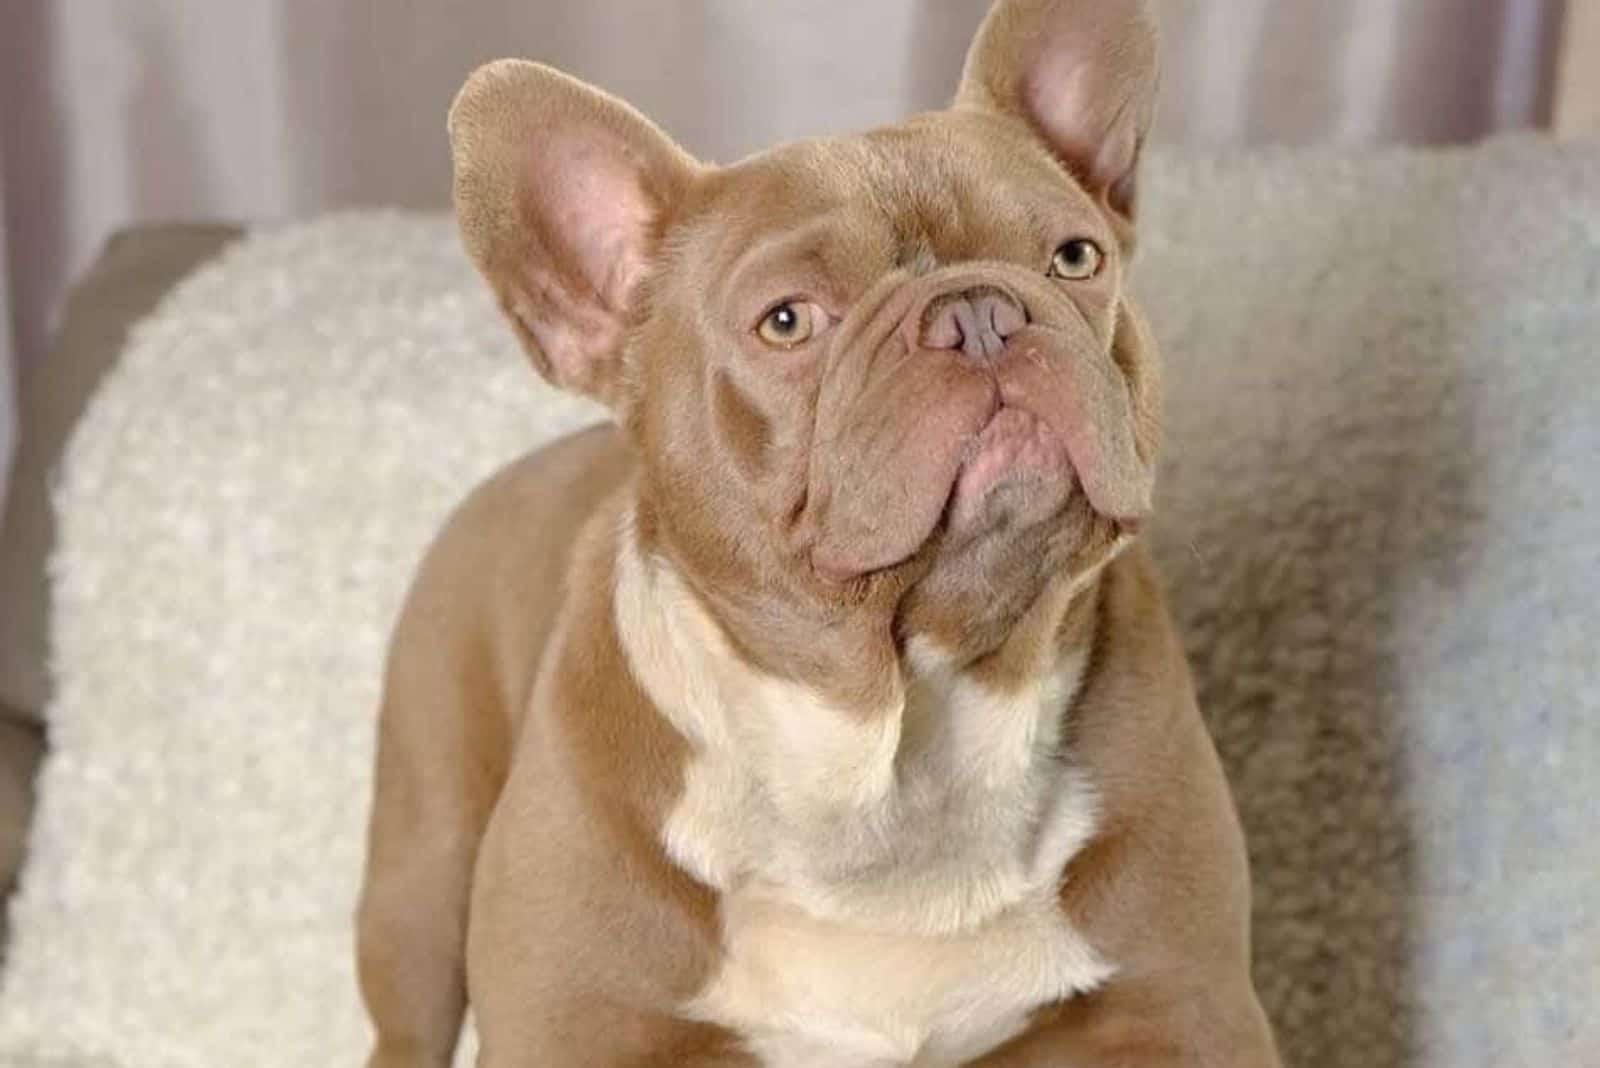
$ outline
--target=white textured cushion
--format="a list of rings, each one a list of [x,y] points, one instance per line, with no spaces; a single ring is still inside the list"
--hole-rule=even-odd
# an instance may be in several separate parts
[[[1169,438],[1158,540],[1201,690],[1247,818],[1257,878],[1257,974],[1291,1064],[1362,1068],[1583,1064],[1600,1046],[1600,901],[1594,841],[1600,766],[1600,493],[1600,151],[1520,139],[1455,153],[1275,153],[1231,161],[1157,157],[1151,170],[1140,289],[1167,352]],[[359,874],[380,656],[406,577],[444,511],[482,474],[534,443],[595,416],[537,385],[441,219],[375,215],[332,218],[253,235],[185,284],[141,330],[87,415],[67,458],[55,574],[57,691],[32,860],[13,911],[15,939],[0,999],[0,1064],[196,1068],[359,1064],[365,1037],[352,977],[350,915]]]

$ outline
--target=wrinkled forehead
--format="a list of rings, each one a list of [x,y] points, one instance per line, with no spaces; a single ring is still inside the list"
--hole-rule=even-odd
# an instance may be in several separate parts
[[[718,171],[703,180],[679,216],[674,245],[689,265],[715,273],[716,281],[736,287],[772,262],[806,266],[843,284],[865,284],[888,268],[928,268],[968,260],[1044,255],[1068,237],[1086,236],[1109,244],[1111,228],[1088,194],[1019,122],[993,116],[942,112],[860,135],[790,143]]]

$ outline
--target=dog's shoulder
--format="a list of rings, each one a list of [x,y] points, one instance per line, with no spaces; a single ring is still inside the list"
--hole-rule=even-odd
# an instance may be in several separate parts
[[[514,460],[479,484],[457,505],[423,556],[397,622],[390,653],[391,666],[434,663],[442,658],[456,663],[441,667],[458,673],[474,665],[493,679],[511,719],[519,717],[543,648],[553,629],[567,593],[573,553],[583,530],[629,481],[635,464],[632,450],[615,427],[604,425],[577,432]]]

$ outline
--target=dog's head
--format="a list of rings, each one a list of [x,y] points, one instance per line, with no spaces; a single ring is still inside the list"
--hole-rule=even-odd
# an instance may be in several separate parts
[[[995,648],[1047,589],[1097,568],[1149,514],[1157,434],[1156,357],[1125,289],[1136,205],[1136,169],[1153,107],[1156,50],[1152,21],[1140,0],[1002,0],[978,31],[954,106],[862,135],[791,143],[723,168],[699,164],[627,104],[533,62],[501,61],[474,73],[451,110],[456,207],[469,251],[489,280],[538,369],[556,384],[604,400],[635,439],[642,461],[640,526],[719,610],[752,656],[793,673],[798,648],[820,673],[863,633],[925,634],[970,658]]]

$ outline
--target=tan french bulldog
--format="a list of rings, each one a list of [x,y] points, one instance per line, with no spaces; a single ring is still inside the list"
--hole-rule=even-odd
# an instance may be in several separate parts
[[[388,665],[359,952],[362,989],[378,1035],[371,1066],[446,1066],[470,1000],[485,1068],[595,1066],[1272,1066],[1279,1062],[1249,975],[1249,883],[1240,828],[1150,564],[1135,536],[1150,512],[1158,430],[1157,355],[1126,289],[1140,158],[1156,80],[1153,22],[1138,0],[1002,0],[978,32],[954,107],[860,136],[788,144],[725,168],[699,164],[625,104],[542,65],[504,60],[474,73],[451,110],[456,206],[465,240],[541,374],[611,406],[618,424],[573,436],[511,465],[462,504],[426,558],[397,628]]]

